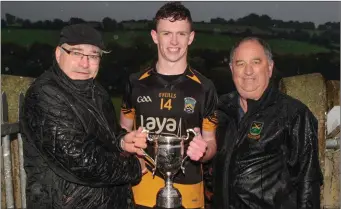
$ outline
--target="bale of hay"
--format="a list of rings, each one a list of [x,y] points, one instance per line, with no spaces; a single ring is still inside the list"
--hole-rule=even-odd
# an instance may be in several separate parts
[[[21,92],[25,93],[29,86],[33,81],[34,79],[29,77],[25,77],[8,75],[1,75],[1,90],[2,92],[6,92],[8,104],[9,118],[9,123],[12,123],[17,122],[18,118],[18,105],[19,95]]]
[[[340,208],[340,181],[339,177],[340,169],[340,150],[334,151],[336,150],[326,150],[325,155],[325,165],[324,184],[324,188],[325,188],[323,193],[324,199],[324,208]]]
[[[327,94],[327,103],[328,111],[332,109],[335,106],[339,106],[340,104],[340,81],[336,80],[330,80],[326,82]]]

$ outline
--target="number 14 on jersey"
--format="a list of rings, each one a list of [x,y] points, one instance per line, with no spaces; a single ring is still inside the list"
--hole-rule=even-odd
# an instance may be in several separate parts
[[[170,99],[161,98],[160,103],[160,108],[161,110],[166,109],[171,110],[172,108],[172,100]]]

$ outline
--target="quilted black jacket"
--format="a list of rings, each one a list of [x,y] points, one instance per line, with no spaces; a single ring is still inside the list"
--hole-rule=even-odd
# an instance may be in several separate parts
[[[55,62],[52,68],[37,78],[27,91],[20,120],[20,126],[23,137],[24,153],[24,164],[27,177],[27,209],[119,209],[134,208],[131,188],[131,184],[136,183],[141,179],[141,168],[136,157],[123,154],[119,146],[119,139],[126,133],[118,126],[114,109],[110,99],[105,90],[96,82],[92,79],[83,81],[75,81],[68,78]]]
[[[317,121],[315,117],[303,103],[280,92],[270,86],[258,101],[248,100],[248,112],[241,118],[239,106],[239,97],[236,92],[221,96],[218,106],[218,116],[219,124],[217,130],[217,145],[218,149],[213,170],[214,184],[213,209],[320,209],[320,187],[323,179],[319,163],[318,156]]]

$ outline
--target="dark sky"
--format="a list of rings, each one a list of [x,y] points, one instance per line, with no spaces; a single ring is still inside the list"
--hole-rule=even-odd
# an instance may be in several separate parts
[[[115,18],[118,21],[134,19],[152,19],[155,13],[165,2],[145,2],[139,1],[129,2],[109,2],[105,1],[95,2],[86,2],[82,1],[70,2],[48,2],[1,2],[1,16],[4,17],[5,13],[9,13],[21,18],[28,19],[33,21],[59,18],[65,21],[72,17],[79,17],[88,20],[100,21],[105,17]],[[182,3],[191,10],[194,21],[209,21],[210,18],[221,17],[228,20],[243,17],[251,13],[255,13],[260,15],[265,14],[269,15],[273,19],[305,21],[310,21],[319,24],[330,21],[339,22],[340,16],[341,2],[292,2],[288,1],[284,2],[206,2],[191,2],[187,1]]]

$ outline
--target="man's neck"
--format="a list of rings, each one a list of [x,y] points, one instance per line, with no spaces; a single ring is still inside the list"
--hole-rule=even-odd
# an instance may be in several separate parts
[[[263,91],[262,94],[258,96],[254,96],[253,98],[248,97],[250,98],[243,97],[240,95],[239,97],[240,101],[240,105],[244,112],[246,113],[248,109],[247,103],[247,99],[258,101],[264,93]]]
[[[160,58],[156,64],[156,69],[159,74],[168,75],[176,75],[183,74],[185,71],[187,67],[187,61],[185,60],[177,62],[171,62],[164,60],[160,60]]]
[[[244,97],[243,99],[240,95],[239,100],[240,98],[240,105],[244,112],[245,114],[247,111],[247,101]]]

